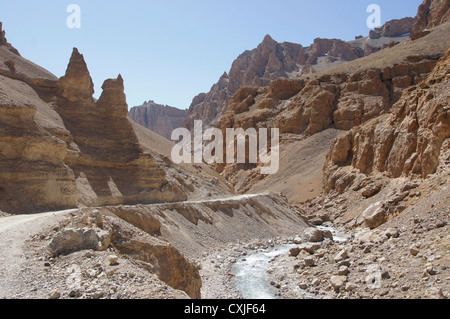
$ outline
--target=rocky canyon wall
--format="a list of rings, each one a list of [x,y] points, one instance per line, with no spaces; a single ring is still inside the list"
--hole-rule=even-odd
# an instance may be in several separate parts
[[[187,114],[187,110],[181,110],[170,106],[157,104],[153,101],[149,101],[140,106],[137,106],[130,109],[129,116],[133,121],[162,136],[171,141],[171,135],[174,129],[180,128]]]
[[[439,163],[439,158],[444,149],[448,149],[448,139],[450,135],[450,51],[448,51],[425,81],[419,83],[407,89],[399,100],[393,107],[391,112],[376,118],[341,135],[334,143],[328,156],[325,168],[326,174],[325,182],[327,190],[335,190],[342,192],[352,185],[358,174],[386,174],[392,178],[404,176],[417,176],[424,178],[431,174],[435,173]]]

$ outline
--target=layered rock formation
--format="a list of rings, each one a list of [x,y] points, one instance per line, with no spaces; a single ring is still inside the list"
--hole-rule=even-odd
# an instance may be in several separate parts
[[[302,45],[291,43],[278,43],[267,34],[262,43],[256,49],[242,53],[233,63],[229,73],[224,73],[219,80],[211,89],[207,94],[201,94],[195,97],[190,107],[189,112],[183,124],[187,128],[192,129],[194,120],[202,120],[206,126],[218,120],[226,109],[228,101],[237,90],[243,86],[253,86],[258,87],[268,85],[271,80],[282,77],[289,77],[290,73],[299,71],[298,63],[304,63],[305,59],[305,53]]]
[[[327,158],[326,171],[326,189],[342,192],[352,185],[358,174],[363,174],[367,175],[384,173],[393,178],[416,175],[424,179],[435,172],[439,164],[439,158],[443,148],[448,148],[448,139],[450,135],[450,112],[449,108],[450,76],[450,51],[448,51],[427,79],[405,91],[401,98],[393,107],[390,113],[376,118],[344,134],[335,141]]]
[[[272,127],[279,128],[281,134],[294,134],[308,137],[333,127],[342,130],[349,130],[383,114],[388,112],[400,97],[402,90],[411,85],[418,84],[424,79],[425,75],[431,72],[436,64],[436,57],[423,57],[417,56],[391,66],[387,66],[383,69],[372,68],[352,74],[340,73],[319,76],[314,80],[292,79],[282,79],[273,81],[268,87],[258,89],[250,88],[242,88],[238,90],[229,102],[228,109],[224,114],[218,126],[224,133],[227,128]],[[218,170],[230,178],[240,170],[236,165],[219,165]],[[256,169],[255,165],[246,167],[251,170]]]
[[[182,124],[187,114],[187,110],[181,110],[170,106],[157,104],[153,101],[149,101],[140,106],[137,106],[130,109],[129,116],[132,120],[171,141],[171,135],[174,129],[181,127]]]
[[[156,165],[154,159],[150,156],[143,154],[133,129],[127,117],[128,113],[122,77],[106,80],[102,87],[103,91],[98,101],[93,101],[93,85],[83,57],[75,48],[65,74],[58,83],[57,110],[61,116],[65,125],[70,132],[76,146],[65,161],[74,169],[78,189],[84,201],[92,205],[102,205],[116,203],[130,203],[183,200],[187,197],[175,186],[171,185],[167,182],[165,172]]]
[[[413,27],[410,36],[412,40],[416,40],[430,33],[431,29],[450,20],[450,3],[445,0],[424,0],[422,4],[419,7],[417,15],[414,21]]]
[[[35,121],[37,111],[36,104],[40,101],[33,89],[22,82],[0,76],[0,92],[2,92],[0,100],[0,209],[7,212],[20,212],[29,211],[43,207],[50,209],[59,209],[73,207],[78,204],[74,172],[63,162],[68,153],[65,141],[51,134]],[[22,93],[28,94],[23,97]]]
[[[190,168],[175,167],[169,160],[171,144],[167,141],[160,140],[149,133],[143,133],[129,120],[123,80],[120,75],[115,79],[106,80],[102,87],[103,91],[98,101],[93,98],[94,89],[92,80],[82,55],[74,48],[65,76],[58,79],[47,71],[8,50],[4,45],[0,49],[0,108],[2,127],[0,134],[0,164],[2,168],[0,176],[0,210],[10,213],[20,213],[76,207],[81,204],[88,205],[105,205],[181,201],[206,194],[213,196],[222,196],[233,193],[225,183],[219,182],[217,174],[206,169],[200,173]],[[196,188],[181,182],[181,175],[198,179]],[[215,185],[208,182],[216,178]],[[202,164],[196,169],[203,169]]]

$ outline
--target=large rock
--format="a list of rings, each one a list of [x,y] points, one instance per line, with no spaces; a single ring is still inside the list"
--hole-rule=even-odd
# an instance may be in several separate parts
[[[380,226],[386,222],[386,208],[380,203],[376,204],[378,205],[372,205],[367,208],[364,212],[362,216],[363,219],[366,226],[371,229],[374,229]]]
[[[3,26],[1,21],[0,24],[0,46],[4,46],[5,47],[11,52],[15,54],[20,56],[19,52],[9,43],[8,42],[6,38],[6,31],[3,30]]]
[[[90,107],[94,102],[93,98],[94,90],[94,85],[89,72],[85,61],[83,55],[79,53],[78,49],[74,48],[65,74],[59,81],[58,86],[59,90],[58,95],[65,100],[72,102],[84,102],[87,104],[83,107]]]
[[[418,39],[428,34],[432,28],[436,27],[450,20],[450,2],[445,0],[424,0],[422,4],[419,7],[417,15],[414,22],[410,36],[411,39],[414,40]]]
[[[344,41],[337,39],[326,39],[316,38],[310,48],[309,53],[309,58],[306,63],[312,64],[316,64],[319,57],[324,56],[339,58],[345,61],[351,61],[358,58],[355,49],[349,44]]]
[[[41,100],[36,90],[22,81],[0,76],[0,128],[0,180],[0,209],[10,213],[33,212],[45,210],[54,210],[77,207],[78,199],[73,170],[67,166],[64,161],[68,154],[66,138],[70,134],[62,125],[48,124],[42,117],[43,112],[57,117],[54,111]]]
[[[402,19],[396,20],[398,19],[391,20],[385,23],[382,27],[376,28],[370,32],[369,39],[379,39],[382,37],[398,37],[410,33],[413,27],[414,19],[412,18],[408,17]]]
[[[91,228],[68,228],[63,230],[54,236],[48,247],[50,253],[55,256],[63,254],[68,254],[83,250],[96,250],[94,251],[105,250],[109,247],[110,239],[109,233],[98,230],[102,233],[97,234],[95,230]]]
[[[313,227],[309,228],[308,228],[304,231],[303,236],[304,241],[309,242],[314,242],[312,243],[320,242],[323,240],[323,236],[322,232],[318,229]]]

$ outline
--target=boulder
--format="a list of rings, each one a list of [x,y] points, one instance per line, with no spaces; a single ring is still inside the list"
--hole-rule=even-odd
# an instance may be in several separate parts
[[[341,251],[335,256],[334,260],[337,264],[338,263],[345,260],[345,259],[349,258],[349,255],[348,250],[344,249]]]
[[[366,209],[367,210],[363,213],[362,217],[366,226],[371,229],[374,229],[380,226],[385,223],[386,219],[386,214],[387,212],[385,207],[379,203],[380,204],[374,206],[372,205]]]
[[[304,231],[303,236],[304,241],[309,242],[315,243],[320,242],[323,240],[323,235],[321,231],[319,229],[311,227],[312,228],[308,228]]]
[[[55,256],[63,254],[68,254],[79,251],[86,250],[96,250],[94,251],[105,250],[108,248],[110,241],[110,237],[105,233],[101,231],[100,238],[95,230],[91,228],[68,228],[64,229],[54,236],[48,247],[50,253]]]
[[[321,248],[321,244],[319,243],[315,243],[307,242],[309,243],[304,243],[298,246],[300,250],[306,251],[306,252],[310,254],[314,254],[315,252]]]
[[[348,279],[346,276],[332,276],[330,279],[330,283],[332,287],[335,291],[339,291],[342,287],[344,287]]]

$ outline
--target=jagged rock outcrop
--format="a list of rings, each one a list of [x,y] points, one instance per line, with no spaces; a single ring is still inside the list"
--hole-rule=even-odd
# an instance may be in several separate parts
[[[3,31],[2,24],[2,22],[0,22],[0,45],[5,45],[7,44],[6,33],[7,32]]]
[[[171,140],[171,135],[174,129],[181,127],[182,124],[187,114],[188,110],[181,110],[170,106],[157,104],[153,101],[149,101],[140,106],[137,106],[130,109],[128,116],[137,123],[170,140]]]
[[[186,200],[188,188],[180,189],[178,180],[167,174],[182,174],[175,169],[169,173],[170,161],[144,149],[128,116],[128,110],[122,77],[106,80],[102,87],[103,91],[97,102],[93,97],[94,86],[83,57],[78,50],[74,49],[65,75],[59,80],[47,71],[15,54],[4,46],[0,46],[0,120],[2,128],[0,132],[0,210],[10,213],[21,213],[72,208],[81,205],[101,205],[147,203]]]
[[[307,54],[308,58],[307,63],[312,64],[316,64],[318,57],[323,56],[327,56],[330,61],[333,59],[337,60],[340,59],[346,61],[350,61],[360,57],[354,47],[344,41],[337,39],[326,39],[316,38],[314,42],[309,49]]]
[[[15,54],[20,56],[19,52],[9,43],[8,42],[6,38],[6,31],[3,30],[3,26],[1,21],[0,23],[0,46],[4,46],[11,52]]]
[[[382,37],[398,37],[410,33],[413,27],[414,22],[414,18],[408,17],[401,19],[396,19],[386,22],[382,27],[376,28],[370,32],[369,37],[371,39],[378,39]]]
[[[431,29],[450,20],[450,2],[446,0],[424,0],[422,4],[419,7],[418,12],[413,25],[410,37],[412,40],[416,40],[430,33],[430,29]]]
[[[57,110],[71,135],[76,146],[65,161],[74,169],[77,185],[82,201],[92,205],[98,205],[128,203],[147,203],[164,201],[185,200],[186,196],[179,188],[167,181],[165,172],[156,165],[152,157],[143,153],[131,124],[127,118],[128,112],[122,77],[106,80],[102,87],[103,91],[98,101],[94,101],[92,96],[93,90],[92,80],[83,57],[78,50],[74,49],[65,75],[58,83],[58,93]]]
[[[369,175],[379,173],[384,173],[393,178],[404,176],[417,176],[424,178],[435,172],[439,164],[439,158],[442,149],[450,136],[450,111],[448,102],[450,97],[450,51],[448,51],[425,81],[415,85],[406,90],[402,96],[389,113],[378,117],[341,135],[334,143],[329,153],[325,167],[326,175],[325,182],[327,190],[345,191],[352,183],[358,174]]]
[[[396,59],[382,67],[369,67],[353,73],[347,73],[353,68],[342,67],[334,72],[324,73],[309,78],[293,79],[280,79],[272,81],[269,86],[257,89],[244,87],[237,91],[228,104],[228,108],[217,125],[224,133],[227,128],[279,128],[282,140],[291,141],[290,135],[295,134],[299,140],[308,139],[316,134],[332,129],[347,131],[389,113],[404,91],[411,86],[420,84],[434,68],[441,54],[425,55],[418,54]],[[238,192],[246,191],[266,177],[259,175],[259,164],[255,165],[218,164],[215,168],[233,184]],[[390,52],[397,57],[400,48],[393,47]],[[246,183],[238,182],[244,175]],[[378,53],[379,59],[384,57]]]

